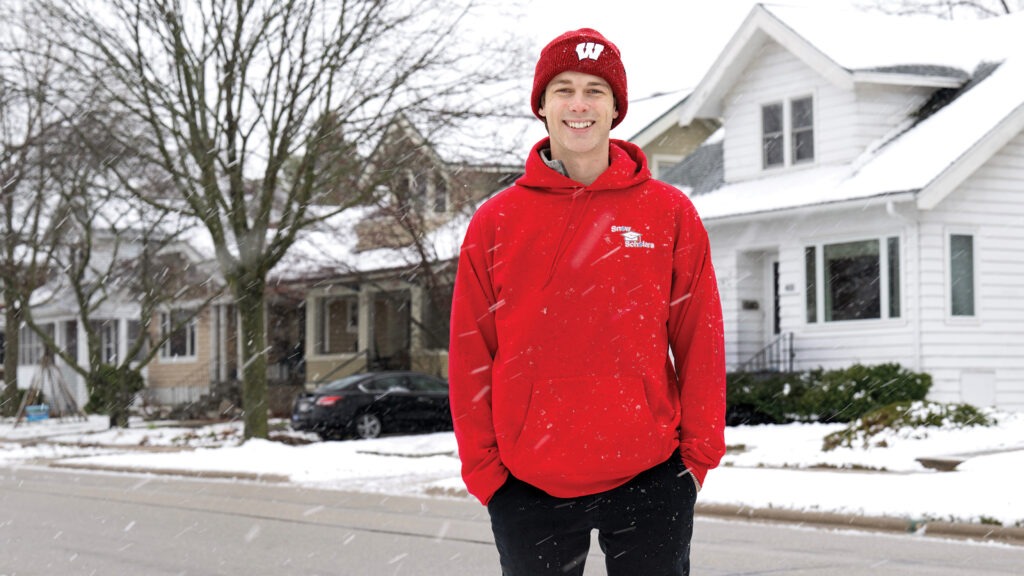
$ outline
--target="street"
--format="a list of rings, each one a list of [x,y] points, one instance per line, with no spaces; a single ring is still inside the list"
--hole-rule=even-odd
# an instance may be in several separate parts
[[[120,574],[169,575],[391,575],[499,575],[485,508],[465,500],[400,497],[309,489],[280,484],[109,474],[30,467],[0,467],[0,576]],[[876,575],[1017,575],[1024,564],[1024,548],[995,544],[980,544],[915,536],[827,530],[783,524],[767,524],[698,517],[692,557],[694,575],[809,574]],[[587,565],[587,576],[604,575],[603,559],[595,541]]]

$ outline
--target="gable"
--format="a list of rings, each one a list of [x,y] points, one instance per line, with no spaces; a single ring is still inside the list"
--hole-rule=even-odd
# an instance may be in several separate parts
[[[960,36],[965,42],[956,42],[953,32],[962,29],[961,25],[932,18],[896,17],[827,8],[767,6],[759,4],[755,6],[701,81],[691,97],[678,111],[678,122],[686,124],[697,118],[722,116],[725,94],[732,89],[742,73],[770,42],[777,44],[813,70],[826,81],[839,88],[849,90],[857,83],[876,83],[937,88],[958,86],[985,55],[998,51],[983,30],[964,31]]]

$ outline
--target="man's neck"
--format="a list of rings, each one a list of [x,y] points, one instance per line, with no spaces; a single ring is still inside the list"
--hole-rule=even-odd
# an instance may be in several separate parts
[[[604,154],[597,154],[585,155],[569,153],[558,154],[553,148],[548,151],[550,160],[560,162],[564,168],[565,174],[570,178],[585,185],[591,185],[610,165],[608,149],[606,146]]]

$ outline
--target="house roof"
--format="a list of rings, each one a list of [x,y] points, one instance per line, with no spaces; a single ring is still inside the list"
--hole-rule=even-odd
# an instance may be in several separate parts
[[[968,21],[941,20],[928,16],[896,16],[835,8],[758,4],[753,8],[679,112],[679,122],[684,125],[698,117],[719,117],[722,96],[757,56],[767,41],[777,42],[820,74],[839,86],[850,88],[857,82],[888,83],[942,87],[958,87],[982,61],[1001,61],[1013,47],[1014,33],[1020,31],[1021,14],[995,19]]]
[[[700,116],[721,114],[722,98],[769,37],[831,81],[852,87],[857,82],[883,82],[951,89],[949,101],[928,114],[909,117],[872,145],[851,164],[811,166],[743,182],[724,183],[712,191],[699,190],[684,179],[693,175],[683,167],[672,173],[678,184],[688,187],[703,218],[712,219],[875,197],[912,194],[920,208],[929,210],[1024,128],[1024,97],[1016,86],[1024,85],[1024,54],[1017,47],[1024,34],[1024,13],[986,20],[952,21],[806,8],[756,6],[690,97],[676,108],[677,119],[682,125]],[[721,152],[708,143],[704,163],[721,163]],[[786,192],[766,195],[766,189]]]

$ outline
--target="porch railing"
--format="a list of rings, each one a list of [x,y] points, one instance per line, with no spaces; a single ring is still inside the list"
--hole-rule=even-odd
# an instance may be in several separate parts
[[[737,371],[746,372],[793,372],[795,353],[793,346],[793,333],[787,332],[778,335],[767,345],[758,352],[737,367]]]

